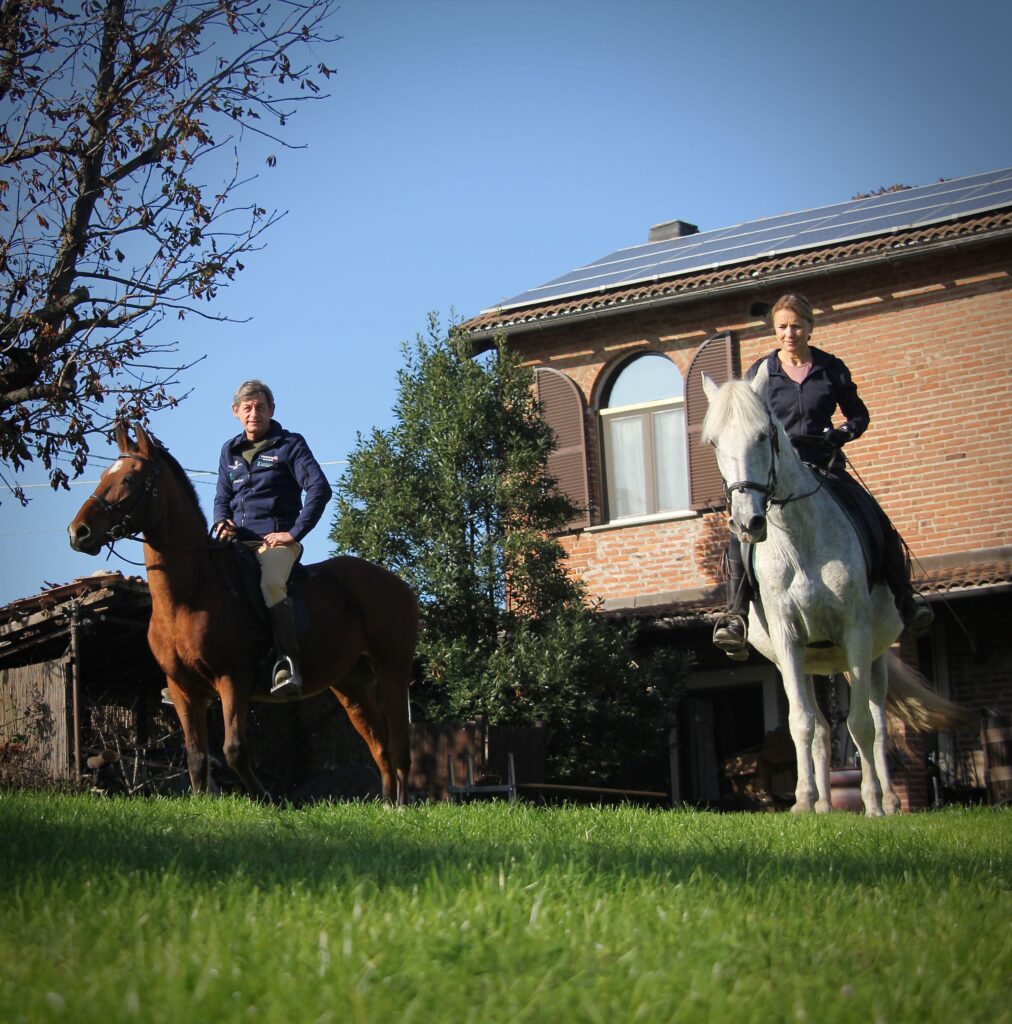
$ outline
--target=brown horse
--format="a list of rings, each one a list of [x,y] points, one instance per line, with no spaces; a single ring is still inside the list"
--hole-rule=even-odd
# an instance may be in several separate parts
[[[257,663],[265,652],[251,608],[234,594],[223,559],[231,557],[224,544],[209,539],[207,524],[191,482],[173,457],[137,426],[135,444],[122,424],[117,432],[120,457],[103,474],[95,492],[87,499],[68,528],[71,547],[92,556],[119,538],[142,534],[152,607],[148,638],[155,659],[167,676],[169,691],[183,729],[191,786],[198,794],[211,786],[208,752],[207,707],[214,693],[221,698],[225,730],[224,755],[251,795],[268,797],[251,768],[246,740],[247,716]],[[355,557],[337,557],[308,567],[300,588],[308,613],[308,628],[302,638],[303,697],[330,688],[345,708],[354,727],[364,739],[381,774],[384,801],[404,804],[409,767],[408,698],[418,627],[418,605],[410,586],[386,569]]]

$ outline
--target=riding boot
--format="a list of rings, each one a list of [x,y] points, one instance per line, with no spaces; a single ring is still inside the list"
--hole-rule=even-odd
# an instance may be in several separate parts
[[[298,664],[299,647],[291,598],[287,598],[270,607],[269,612],[273,629],[278,659],[273,669],[271,695],[279,697],[296,697],[301,694],[302,680]]]
[[[748,611],[751,595],[750,587],[744,573],[744,567],[740,557],[740,547],[732,553],[730,544],[727,562],[728,573],[727,584],[727,611],[719,617],[713,632],[712,642],[733,660],[744,661],[748,656]]]
[[[909,564],[905,555],[903,543],[896,529],[886,520],[888,528],[885,538],[884,573],[887,582],[894,595],[895,602],[903,623],[904,629],[911,638],[917,638],[929,630],[934,620],[934,613],[923,597],[914,593],[910,580]]]
[[[910,590],[898,599],[898,608],[907,634],[912,638],[916,638],[925,634],[930,628],[934,620],[934,615],[933,611],[924,598]]]

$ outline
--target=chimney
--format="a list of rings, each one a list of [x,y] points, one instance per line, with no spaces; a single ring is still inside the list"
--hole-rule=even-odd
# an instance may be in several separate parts
[[[674,220],[654,225],[649,229],[648,243],[664,241],[696,234],[699,230],[697,226],[681,220]]]

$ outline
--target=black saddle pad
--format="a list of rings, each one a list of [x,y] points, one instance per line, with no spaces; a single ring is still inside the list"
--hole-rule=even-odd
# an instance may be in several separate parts
[[[827,489],[851,523],[859,539],[865,557],[869,589],[873,583],[884,578],[885,535],[883,529],[884,514],[872,495],[846,474],[826,473],[825,477]]]

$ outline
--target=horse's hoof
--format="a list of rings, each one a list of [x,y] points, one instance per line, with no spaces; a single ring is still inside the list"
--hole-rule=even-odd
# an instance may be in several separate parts
[[[810,813],[814,810],[812,802],[796,802],[791,808],[791,813],[796,814],[801,814]]]
[[[880,818],[884,816],[884,813],[881,807],[871,806],[865,808],[865,816],[871,818]]]
[[[901,812],[901,802],[895,793],[890,792],[883,797],[883,809],[886,815],[893,815]]]
[[[833,808],[831,802],[827,800],[818,800],[815,805],[815,811],[819,814],[824,814],[832,812]]]

